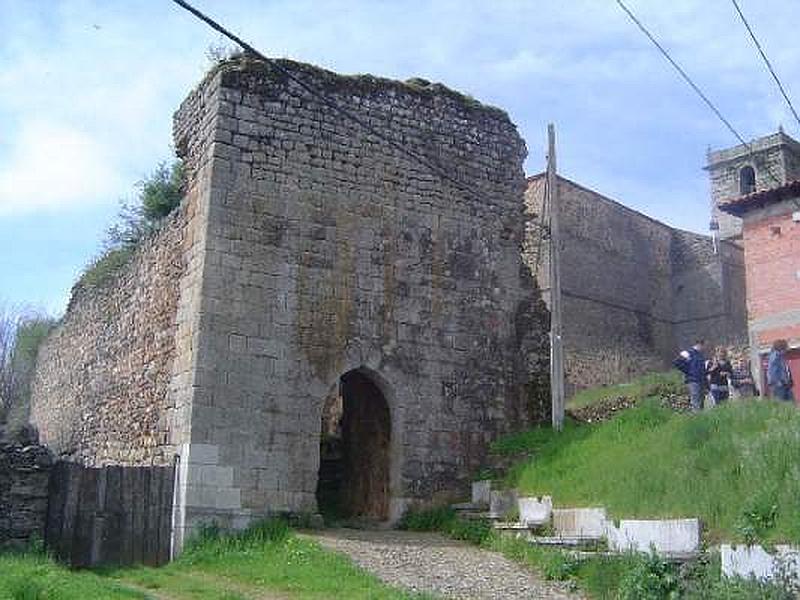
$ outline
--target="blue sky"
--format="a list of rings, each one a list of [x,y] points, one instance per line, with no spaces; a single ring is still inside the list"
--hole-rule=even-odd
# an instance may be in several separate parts
[[[708,185],[703,166],[707,149],[735,145],[734,139],[681,81],[611,0],[437,1],[194,0],[196,4],[269,55],[314,63],[343,73],[368,73],[402,79],[417,76],[440,82],[507,110],[528,144],[527,172],[543,170],[547,122],[557,126],[559,169],[563,175],[672,225],[705,233],[708,222]],[[221,38],[167,0],[0,0],[0,302],[38,307],[57,313],[65,307],[71,286],[84,265],[99,251],[104,232],[138,181],[171,155],[171,114],[208,67],[207,48],[222,44]],[[727,0],[627,0],[630,5],[748,139],[772,132],[782,124],[788,133],[800,137],[800,133]],[[794,0],[739,0],[790,92],[800,94],[800,45],[795,41],[800,4]]]

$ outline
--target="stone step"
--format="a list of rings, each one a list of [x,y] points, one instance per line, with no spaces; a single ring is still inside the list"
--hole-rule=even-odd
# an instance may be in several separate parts
[[[576,560],[586,560],[599,557],[619,557],[621,553],[608,550],[597,551],[575,550],[570,550],[565,553]],[[700,553],[681,553],[679,554],[672,554],[658,555],[662,560],[674,563],[683,563],[695,560],[700,556]]]
[[[564,547],[574,547],[605,544],[605,540],[601,537],[587,536],[540,536],[530,535],[527,540],[532,544],[541,546]]]

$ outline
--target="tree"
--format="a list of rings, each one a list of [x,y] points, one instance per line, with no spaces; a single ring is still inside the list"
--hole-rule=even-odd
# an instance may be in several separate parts
[[[13,426],[20,426],[27,422],[29,411],[30,388],[36,363],[39,347],[55,324],[55,319],[36,311],[14,309],[2,304],[0,308],[0,422],[13,422]]]
[[[165,163],[160,163],[150,175],[137,184],[138,193],[134,203],[123,203],[116,223],[109,228],[104,246],[106,252],[133,247],[155,230],[161,221],[180,205],[184,191],[185,172],[181,161],[176,160],[169,166]]]
[[[13,311],[8,308],[4,304],[0,304],[0,422],[4,422],[6,413],[11,402],[13,385],[12,384],[12,371],[11,366],[14,335],[16,329],[17,321]]]

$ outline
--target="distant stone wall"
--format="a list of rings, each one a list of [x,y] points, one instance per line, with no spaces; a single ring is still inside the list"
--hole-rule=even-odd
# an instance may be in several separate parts
[[[174,448],[170,435],[170,420],[173,407],[169,391],[176,351],[176,316],[182,278],[184,271],[185,209],[169,217],[161,229],[137,249],[130,263],[97,287],[76,286],[67,313],[40,348],[36,373],[32,385],[31,420],[39,429],[42,440],[57,456],[91,466],[171,464]]]
[[[644,372],[667,369],[675,353],[696,336],[707,338],[712,345],[746,339],[743,274],[741,248],[725,242],[716,255],[710,238],[672,228],[566,179],[559,179],[563,329],[568,394],[580,388],[626,381]],[[540,226],[544,188],[544,176],[529,178],[526,202],[530,217],[524,251],[525,260],[536,276],[545,299],[549,304],[549,236]]]
[[[738,346],[747,343],[747,327],[744,258],[742,249],[736,244],[725,241],[719,242],[716,253],[710,237],[674,229],[672,246],[673,336],[675,348],[686,348],[699,338],[704,339],[713,346]]]
[[[192,165],[210,140],[209,210],[191,419],[191,445],[181,454],[182,487],[179,492],[186,527],[208,517],[233,525],[270,510],[315,510],[323,403],[343,375],[356,369],[380,389],[388,405],[391,421],[389,496],[394,519],[408,503],[463,489],[495,435],[523,426],[542,413],[542,375],[547,369],[546,311],[521,261],[524,144],[506,114],[435,84],[341,76],[309,66],[283,61],[284,67],[396,143],[438,165],[445,178],[333,110],[281,73],[260,62],[240,61],[224,65],[206,79],[176,115],[176,145]],[[213,126],[207,133],[198,125],[197,98],[205,98]],[[445,177],[462,180],[463,190]]]
[[[14,547],[21,548],[33,542],[42,542],[44,538],[48,501],[48,488],[52,459],[48,450],[34,441],[23,439],[0,443],[0,548]]]

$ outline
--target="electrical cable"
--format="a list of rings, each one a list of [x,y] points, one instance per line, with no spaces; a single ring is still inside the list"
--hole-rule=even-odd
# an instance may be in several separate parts
[[[787,92],[772,65],[750,25],[743,13],[737,1],[738,0],[731,0],[736,10],[750,37],[762,58],[768,70],[778,87],[782,95],[789,107],[796,121],[800,124],[800,118]]]
[[[617,4],[627,15],[638,28],[652,43],[675,69],[685,81],[705,103],[725,126],[748,151],[751,156],[755,159],[755,152],[751,144],[745,140],[741,134],[736,130],[730,122],[676,61],[671,56],[667,50],[661,45],[644,25],[624,3],[622,0],[615,0]],[[768,175],[772,178],[774,182],[780,186],[782,182],[771,170],[766,163],[763,166]]]
[[[464,183],[452,177],[439,165],[427,158],[386,137],[380,132],[357,116],[339,105],[301,79],[274,59],[271,59],[184,0],[172,0],[172,2],[184,9],[238,45],[246,52],[264,61],[325,105],[360,126],[363,130],[381,140],[391,147],[406,155],[425,167],[443,180],[448,182],[460,191],[474,200],[483,203],[484,199],[466,187]]]

